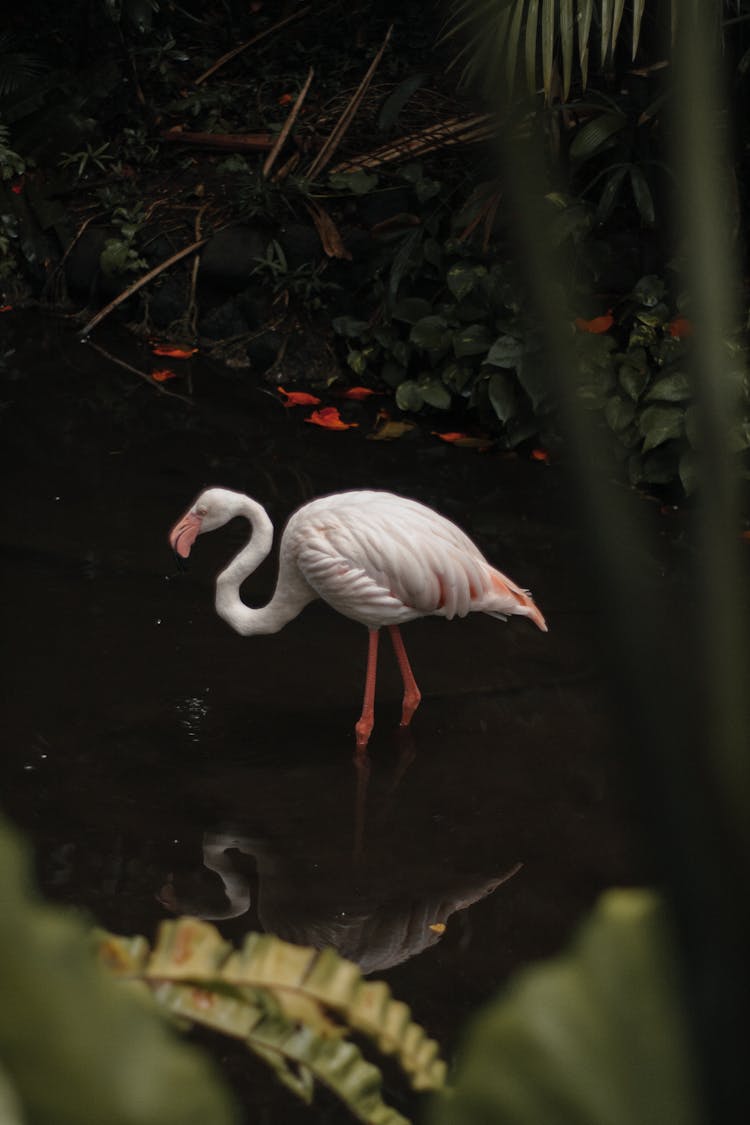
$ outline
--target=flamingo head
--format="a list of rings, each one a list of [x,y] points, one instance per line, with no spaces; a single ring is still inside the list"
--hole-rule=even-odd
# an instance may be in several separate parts
[[[237,514],[236,506],[237,494],[223,488],[210,488],[201,493],[190,508],[171,530],[169,537],[170,545],[179,558],[187,559],[193,544],[198,535],[221,527]]]

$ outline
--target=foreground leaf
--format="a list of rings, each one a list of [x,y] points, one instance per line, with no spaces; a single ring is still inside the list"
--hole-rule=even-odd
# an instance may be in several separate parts
[[[270,935],[251,934],[236,952],[211,925],[196,919],[186,918],[162,924],[153,952],[142,939],[102,938],[101,954],[118,975],[149,984],[158,1002],[174,1014],[243,1040],[249,1048],[271,1062],[286,1085],[303,1097],[310,1086],[305,1078],[297,1089],[300,1065],[339,1096],[359,1120],[370,1125],[400,1125],[405,1120],[381,1101],[379,1072],[363,1058],[358,1048],[344,1037],[352,1030],[372,1041],[382,1053],[393,1055],[415,1090],[439,1089],[444,1082],[445,1066],[438,1056],[438,1047],[411,1018],[408,1006],[393,999],[386,983],[364,981],[358,967],[329,949],[322,951],[293,945]]]
[[[433,1125],[538,1125],[542,1122],[569,1125],[696,1125],[697,1110],[671,936],[660,899],[645,890],[607,892],[567,953],[518,975],[505,995],[493,1003],[475,1025],[464,1050],[454,1096],[434,1104]]]

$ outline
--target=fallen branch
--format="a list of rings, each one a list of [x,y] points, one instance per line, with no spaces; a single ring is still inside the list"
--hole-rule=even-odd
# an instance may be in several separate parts
[[[311,66],[308,73],[307,78],[276,140],[263,165],[262,174],[264,178],[268,177],[277,157],[295,122],[311,84],[315,72]]]
[[[376,168],[399,159],[412,158],[453,145],[470,143],[490,137],[495,127],[492,115],[480,115],[468,119],[450,118],[380,146],[367,154],[341,162],[332,169],[332,174]]]
[[[198,250],[208,241],[203,237],[177,252],[132,283],[91,319],[80,333],[80,338],[85,339],[95,327],[117,307],[129,297],[172,265]]]
[[[311,9],[311,5],[293,13],[231,50],[221,57],[195,80],[196,87],[201,84],[223,66],[253,45],[267,37],[287,24],[307,14]]]
[[[175,398],[191,406],[194,405],[193,401],[189,398],[178,393],[168,390],[146,373],[133,366],[114,355],[98,344],[90,340],[86,343],[102,355],[110,362],[139,377],[151,386],[155,391],[166,396]]]
[[[275,142],[273,137],[269,134],[219,134],[199,132],[190,132],[175,130],[167,130],[160,133],[164,142],[179,143],[239,152],[246,151],[265,151],[273,148]]]
[[[379,50],[359,85],[324,144],[311,164],[307,174],[308,179],[313,180],[321,173],[330,161],[349,128],[379,65],[391,37],[393,29],[391,25]]]

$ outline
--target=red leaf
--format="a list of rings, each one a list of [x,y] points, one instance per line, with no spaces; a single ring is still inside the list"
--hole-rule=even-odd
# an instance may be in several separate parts
[[[294,99],[291,93],[283,93],[278,99],[278,105],[283,107],[292,104]]]
[[[534,448],[531,453],[531,457],[536,461],[545,463],[549,463],[550,455],[546,450],[539,448]]]
[[[679,339],[691,337],[693,333],[693,325],[690,320],[682,316],[678,316],[671,321],[668,325],[669,334],[672,338]]]
[[[460,447],[467,448],[474,448],[481,452],[490,448],[491,443],[487,438],[471,436],[460,432],[447,432],[443,433],[432,431],[433,436],[437,436],[442,440]]]
[[[358,423],[347,423],[342,420],[337,407],[327,406],[318,411],[313,411],[311,415],[305,419],[306,422],[320,426],[327,429],[340,430],[356,427]]]
[[[180,359],[187,359],[197,353],[197,347],[187,348],[169,344],[156,344],[152,349],[153,355],[164,356]]]
[[[590,320],[586,320],[581,318],[576,318],[575,324],[579,331],[594,334],[604,334],[611,328],[614,323],[614,318],[610,309],[607,314],[602,316],[596,317]]]
[[[284,396],[285,400],[284,406],[289,407],[305,405],[318,405],[321,401],[318,397],[306,392],[288,392],[280,385],[277,389],[280,394]]]
[[[371,396],[377,394],[377,392],[369,388],[358,386],[354,387],[351,387],[341,393],[341,397],[349,400],[362,401]]]
[[[151,372],[151,377],[158,382],[164,382],[172,378],[177,377],[175,372],[169,368],[165,368],[161,369],[158,369]]]
[[[10,304],[7,304],[0,306],[0,313],[4,313],[9,312],[13,310],[13,306]]]
[[[26,179],[22,178],[11,186],[11,190],[14,194],[19,195],[22,193],[24,186],[25,180]]]

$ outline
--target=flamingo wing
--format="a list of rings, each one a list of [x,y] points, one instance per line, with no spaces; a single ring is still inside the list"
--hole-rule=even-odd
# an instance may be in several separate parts
[[[309,504],[292,518],[287,531],[298,567],[306,581],[323,599],[344,614],[369,624],[435,613],[451,618],[481,608],[480,603],[493,591],[493,570],[470,539],[451,522],[422,505],[388,493],[362,492],[337,495]]]

